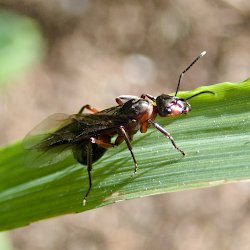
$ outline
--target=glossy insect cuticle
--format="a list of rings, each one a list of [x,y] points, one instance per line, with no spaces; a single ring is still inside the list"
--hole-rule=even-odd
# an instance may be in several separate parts
[[[122,95],[116,98],[117,106],[100,111],[88,104],[83,106],[76,115],[65,116],[61,123],[56,121],[57,127],[54,131],[49,133],[45,131],[44,136],[37,136],[34,130],[25,139],[27,149],[31,149],[35,151],[48,152],[54,152],[62,147],[71,150],[75,159],[81,164],[87,166],[88,179],[89,185],[87,190],[83,198],[83,205],[85,206],[92,187],[92,179],[91,172],[93,163],[100,159],[108,148],[120,145],[124,140],[126,144],[134,164],[134,171],[133,176],[137,174],[138,168],[138,164],[132,148],[131,142],[135,133],[140,130],[144,134],[151,125],[162,134],[169,139],[175,149],[184,156],[187,154],[177,146],[173,138],[168,131],[155,121],[157,115],[164,117],[175,116],[188,113],[191,109],[191,105],[186,101],[201,94],[212,93],[211,91],[204,91],[196,94],[186,99],[177,97],[182,77],[201,57],[205,55],[205,50],[180,74],[177,86],[176,91],[174,96],[163,94],[157,97],[147,94],[142,94],[141,97],[126,95]],[[83,113],[86,108],[91,113]]]

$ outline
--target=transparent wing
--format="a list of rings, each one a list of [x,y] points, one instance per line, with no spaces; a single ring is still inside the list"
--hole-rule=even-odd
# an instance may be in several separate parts
[[[38,145],[42,140],[46,138],[54,132],[59,129],[71,123],[71,116],[62,113],[58,113],[52,115],[48,117],[39,124],[28,133],[25,137],[23,141],[23,145],[25,149],[32,149]]]
[[[41,167],[51,165],[66,158],[71,153],[71,149],[76,146],[84,146],[88,141],[90,137],[94,137],[97,135],[101,135],[104,133],[114,135],[122,124],[124,126],[130,121],[125,117],[113,114],[117,111],[117,107],[94,114],[75,114],[73,115],[57,114],[50,116],[33,129],[24,139],[23,144],[25,149],[30,150],[27,153],[27,165],[34,167]]]
[[[71,154],[70,145],[66,143],[62,143],[62,139],[57,135],[57,144],[52,145],[52,140],[55,142],[56,137],[54,133],[62,128],[66,127],[68,124],[72,123],[72,117],[66,114],[58,113],[59,114],[54,114],[50,116],[43,121],[39,124],[30,132],[26,136],[23,141],[23,146],[27,153],[26,155],[25,164],[30,167],[42,167],[55,164],[57,162],[61,161],[67,157]]]

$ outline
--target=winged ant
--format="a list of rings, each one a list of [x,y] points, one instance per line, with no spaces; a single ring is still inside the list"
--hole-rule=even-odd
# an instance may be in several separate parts
[[[26,148],[42,152],[41,157],[46,153],[51,151],[55,153],[60,149],[71,149],[74,157],[80,164],[87,165],[87,169],[89,184],[88,189],[83,198],[83,204],[84,206],[92,187],[92,183],[91,172],[93,163],[102,157],[106,150],[120,144],[125,141],[134,163],[134,174],[137,172],[138,166],[135,156],[133,152],[131,143],[133,136],[139,129],[141,133],[145,133],[151,125],[159,131],[170,140],[174,148],[180,152],[185,157],[185,152],[178,147],[170,133],[155,121],[157,115],[164,117],[177,116],[182,114],[186,114],[191,110],[191,106],[187,101],[192,98],[205,93],[214,94],[212,91],[203,91],[193,95],[185,99],[179,98],[177,96],[182,77],[198,60],[207,53],[204,51],[180,74],[175,94],[174,96],[165,94],[162,94],[157,97],[147,94],[142,94],[140,97],[128,95],[122,95],[116,98],[117,106],[100,111],[89,105],[83,106],[77,114],[69,115],[63,115],[63,119],[58,119],[58,115],[52,115],[49,119],[58,121],[54,123],[55,127],[53,131],[49,130],[42,133],[37,131],[42,127],[46,127],[47,119],[43,122],[29,134],[26,136],[25,141]],[[92,113],[83,113],[85,109],[89,110]],[[113,142],[112,137],[116,137]]]

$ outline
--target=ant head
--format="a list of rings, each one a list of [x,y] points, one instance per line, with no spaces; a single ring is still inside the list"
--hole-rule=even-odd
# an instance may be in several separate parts
[[[158,114],[163,117],[171,116],[175,116],[188,113],[191,109],[191,105],[186,101],[192,98],[201,94],[209,93],[210,94],[214,94],[214,92],[210,91],[203,91],[187,98],[185,99],[179,98],[176,96],[179,90],[181,80],[184,74],[202,57],[206,54],[206,51],[202,51],[199,56],[195,58],[193,62],[180,74],[175,94],[174,96],[163,94],[157,97],[155,100],[157,108]]]
[[[191,105],[184,99],[176,97],[177,96],[172,96],[164,94],[162,94],[156,98],[156,102],[158,114],[162,117],[175,116],[188,113],[191,109]]]
[[[191,105],[186,101],[188,100],[199,95],[206,94],[212,94],[214,95],[215,93],[211,91],[203,91],[189,97],[185,99],[174,96],[163,94],[157,97],[155,101],[156,103],[158,113],[161,117],[176,116],[188,113],[191,109]]]

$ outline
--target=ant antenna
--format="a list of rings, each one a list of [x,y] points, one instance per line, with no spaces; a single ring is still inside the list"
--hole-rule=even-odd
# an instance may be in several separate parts
[[[200,92],[189,97],[184,100],[188,100],[192,98],[202,94],[207,94],[205,93],[210,94],[216,95],[215,94],[215,93],[211,91],[204,91]]]
[[[201,52],[200,54],[188,67],[180,74],[177,87],[175,94],[175,96],[177,95],[179,88],[181,80],[182,76],[183,78],[184,73],[186,73],[198,60],[206,54],[206,51]]]

